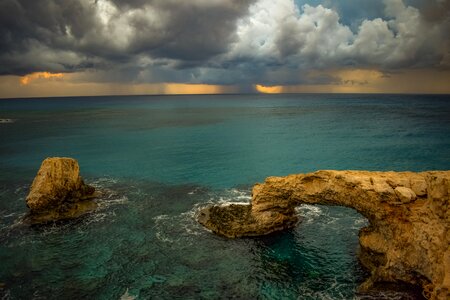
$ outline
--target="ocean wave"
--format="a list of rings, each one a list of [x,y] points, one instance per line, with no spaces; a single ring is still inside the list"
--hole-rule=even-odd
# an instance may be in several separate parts
[[[167,232],[168,230],[171,226],[173,223],[171,222],[175,220],[174,219],[173,215],[172,217],[168,215],[163,214],[155,217],[153,219],[155,223],[154,227],[155,231],[155,234],[156,238],[162,242],[167,243],[173,243],[175,240],[169,237],[173,234],[171,234]]]
[[[15,123],[16,121],[16,119],[4,118],[0,118],[0,124],[2,124]]]
[[[312,223],[316,219],[320,217],[325,215],[322,208],[318,207],[320,206],[306,204],[302,204],[302,205],[296,207],[295,210],[297,214],[301,217],[302,217],[302,222],[308,223]]]
[[[234,204],[241,205],[248,205],[251,203],[247,202],[235,201],[228,199],[221,199],[217,202],[212,202],[215,204],[221,206],[226,206]]]
[[[251,191],[249,190],[239,190],[234,188],[230,190],[230,192],[236,199],[241,200],[245,200],[250,201],[251,199]]]
[[[127,196],[123,195],[117,197],[109,196],[105,198],[100,198],[96,200],[96,201],[98,205],[98,209],[102,209],[100,210],[106,209],[112,206],[118,205],[122,205],[128,203],[129,200]]]
[[[155,233],[156,238],[162,242],[174,244],[175,243],[180,243],[180,245],[192,244],[194,240],[193,236],[199,235],[200,231],[197,225],[195,220],[192,220],[190,216],[185,214],[179,214],[181,215],[173,216],[162,215],[154,218],[155,223],[154,227]]]
[[[99,193],[99,196],[95,200],[98,206],[96,210],[101,211],[105,210],[112,206],[123,205],[129,202],[129,200],[127,196],[115,190],[113,186],[118,183],[118,179],[111,177],[102,177],[96,179],[88,184],[92,185]]]
[[[8,213],[0,216],[0,217],[2,220],[8,218],[17,216],[19,213],[20,212],[11,212],[13,213]]]
[[[200,210],[209,205],[219,205],[224,206],[234,204],[249,205],[251,198],[251,191],[232,188],[216,193],[211,193],[205,197],[207,197],[206,201],[194,204],[190,210],[176,215],[161,214],[153,218],[154,222],[155,235],[159,241],[166,243],[178,244],[182,245],[195,243],[195,238],[204,234],[210,231],[197,222],[197,218]],[[188,195],[192,195],[198,192],[201,189],[197,187],[187,193]],[[176,240],[172,237],[177,236]]]
[[[317,226],[321,226],[329,228],[334,228],[334,226],[340,227],[341,226],[347,226],[352,229],[358,230],[363,227],[368,225],[368,220],[362,215],[352,210],[347,208],[318,205],[303,204],[295,208],[297,214],[300,218],[303,224],[311,224],[313,223]]]
[[[193,195],[203,190],[201,189],[203,188],[197,187],[195,187],[192,191],[188,192],[188,195]]]
[[[133,295],[129,293],[129,289],[127,288],[124,294],[120,296],[122,297],[119,298],[119,300],[132,300],[136,299],[136,296]]]
[[[180,245],[191,244],[195,243],[195,238],[203,234],[204,232],[203,228],[197,221],[198,212],[205,206],[205,203],[197,203],[191,210],[172,216],[165,214],[159,215],[153,218],[155,223],[154,228],[156,237],[161,241],[167,243],[180,243]],[[177,238],[173,240],[174,235]]]
[[[208,204],[224,205],[233,204],[250,204],[251,200],[251,191],[249,190],[239,190],[234,188],[232,189],[226,190],[226,191],[218,195],[212,195],[207,203]]]
[[[28,186],[30,185],[22,185],[18,187],[14,190],[14,194],[19,195],[26,194],[28,191],[30,187]]]
[[[352,284],[338,282],[338,278],[333,278],[333,282],[327,287],[320,291],[315,290],[313,287],[319,283],[313,280],[311,281],[305,281],[298,287],[298,291],[300,295],[297,299],[307,299],[330,300],[346,300],[351,299],[355,300],[357,298],[353,297],[353,298],[348,295],[343,294],[342,291],[351,291],[355,292],[354,288]]]
[[[114,220],[116,213],[113,207],[128,204],[128,197],[107,186],[117,183],[117,180],[112,178],[100,178],[91,183],[100,193],[99,197],[93,200],[98,205],[95,209],[78,218],[67,220],[54,222],[50,222],[39,227],[37,231],[33,230],[34,234],[45,236],[66,231],[72,228],[83,231],[93,224],[110,220]],[[1,215],[2,225],[1,222],[0,235],[2,240],[5,240],[19,232],[25,234],[31,228],[25,220],[27,212],[8,212]],[[28,186],[20,186],[14,192],[21,195]],[[28,243],[27,239],[23,239],[22,243]],[[23,197],[18,199],[23,202]]]
[[[361,216],[355,219],[353,224],[352,229],[361,229],[361,228],[369,225],[369,223],[368,219],[361,215]]]
[[[103,187],[111,185],[116,184],[118,183],[118,179],[111,177],[99,177],[101,178],[97,178],[93,181],[89,183],[91,185],[97,188],[103,188]]]
[[[184,237],[183,242],[191,244],[194,242],[194,238],[211,231],[198,223],[197,218],[202,209],[209,205],[216,205],[225,206],[233,204],[246,205],[250,204],[251,196],[250,190],[241,190],[234,188],[217,193],[210,194],[208,200],[203,202],[197,203],[193,205],[192,209],[174,216],[171,216],[163,214],[153,218],[155,222],[156,236],[160,241],[172,243],[175,242],[170,236],[176,236],[180,234]],[[197,188],[187,194],[191,195],[197,192],[200,188]]]

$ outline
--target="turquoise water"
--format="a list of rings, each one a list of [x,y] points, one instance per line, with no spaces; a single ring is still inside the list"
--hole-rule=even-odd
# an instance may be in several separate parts
[[[367,221],[351,209],[322,206],[302,206],[297,209],[304,220],[292,231],[260,238],[228,240],[211,234],[195,222],[195,212],[206,203],[249,202],[251,186],[268,176],[307,172],[324,169],[411,170],[450,169],[450,96],[358,95],[246,95],[206,96],[133,96],[0,100],[0,119],[13,119],[0,125],[0,297],[7,299],[227,299],[345,299],[370,297],[356,294],[356,288],[367,275],[355,258],[358,231]],[[98,210],[77,220],[31,228],[19,222],[26,211],[24,199],[42,160],[49,156],[68,156],[78,159],[84,180],[105,192]],[[403,292],[393,292],[392,297],[417,297]]]

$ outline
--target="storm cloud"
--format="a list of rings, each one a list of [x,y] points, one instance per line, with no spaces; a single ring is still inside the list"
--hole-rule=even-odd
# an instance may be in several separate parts
[[[408,68],[423,68],[448,69],[450,65],[450,20],[449,1],[435,0],[334,1],[252,0],[196,0],[186,1],[164,0],[64,0],[0,0],[0,75],[23,75],[38,71],[57,72],[91,72],[89,80],[115,82],[172,82],[226,84],[263,84],[267,85],[332,82],[338,80],[330,76],[309,76],[308,71],[344,68],[375,68],[385,72]],[[370,15],[357,8],[357,4],[374,6]]]

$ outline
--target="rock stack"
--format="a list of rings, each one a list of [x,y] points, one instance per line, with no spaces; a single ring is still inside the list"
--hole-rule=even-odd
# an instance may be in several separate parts
[[[26,199],[26,203],[30,210],[29,214],[27,215],[26,220],[33,224],[64,219],[68,219],[77,217],[95,208],[97,204],[91,200],[95,197],[95,189],[91,186],[85,184],[79,173],[79,167],[78,162],[74,159],[70,158],[52,157],[44,160],[31,186],[30,191]]]

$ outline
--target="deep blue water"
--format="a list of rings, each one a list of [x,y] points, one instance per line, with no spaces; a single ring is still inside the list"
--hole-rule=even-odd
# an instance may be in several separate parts
[[[249,201],[251,186],[269,176],[308,172],[323,169],[408,170],[414,171],[450,169],[450,96],[398,95],[207,95],[203,96],[147,96],[60,98],[0,100],[0,119],[12,119],[12,122],[0,122],[0,297],[7,299],[205,299],[348,299],[356,297],[356,288],[367,275],[356,260],[358,231],[367,221],[351,209],[323,206],[302,206],[297,210],[304,220],[292,231],[259,238],[230,240],[213,235],[197,224],[194,217],[198,208],[208,203]],[[106,192],[98,210],[77,220],[40,227],[29,228],[19,222],[26,211],[24,199],[42,160],[50,156],[66,156],[78,159],[85,181]]]

